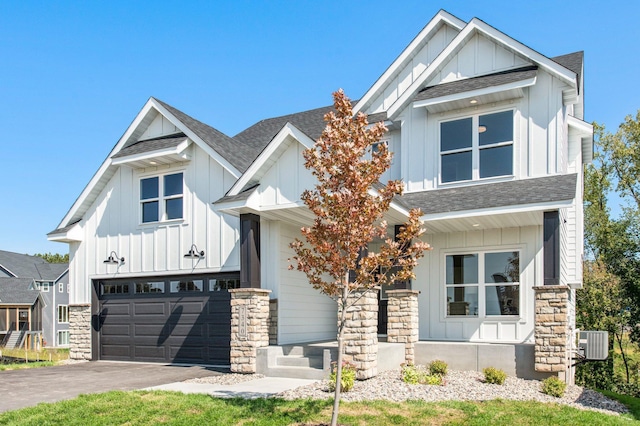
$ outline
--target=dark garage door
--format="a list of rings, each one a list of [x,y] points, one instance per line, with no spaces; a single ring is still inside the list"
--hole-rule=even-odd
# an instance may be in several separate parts
[[[216,365],[228,365],[230,350],[230,295],[226,288],[236,288],[239,282],[236,276],[222,276],[154,278],[98,281],[96,288],[100,306],[98,339],[99,343],[100,359],[107,360],[211,364]]]

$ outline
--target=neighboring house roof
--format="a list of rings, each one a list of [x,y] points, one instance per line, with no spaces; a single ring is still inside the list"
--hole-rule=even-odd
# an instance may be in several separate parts
[[[27,278],[0,278],[0,305],[33,305],[39,297],[39,292],[31,288],[31,284],[33,283],[33,279]]]
[[[420,208],[425,215],[431,214],[484,209],[571,200],[575,197],[577,174],[569,174],[485,184],[417,192],[404,194],[399,198],[403,204],[412,208]]]
[[[476,77],[459,80],[427,87],[419,92],[414,98],[415,101],[430,99],[461,93],[497,86],[530,79],[536,76],[538,67],[536,66],[528,66],[520,68],[494,73]]]
[[[237,143],[237,141],[214,128],[202,122],[163,102],[156,98],[152,98],[169,111],[208,145],[235,167],[238,171],[244,172],[253,160],[255,156],[251,150]]]
[[[157,138],[149,139],[138,141],[134,141],[124,146],[121,150],[110,158],[118,158],[143,153],[155,151],[163,149],[176,147],[187,139],[187,137],[183,132],[178,134],[170,135]]]
[[[8,271],[15,277],[41,281],[55,281],[68,270],[68,263],[58,264],[50,264],[41,257],[5,251],[0,250],[0,268]]]

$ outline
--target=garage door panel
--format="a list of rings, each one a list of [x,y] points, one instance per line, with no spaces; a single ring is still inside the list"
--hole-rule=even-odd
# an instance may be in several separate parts
[[[164,346],[145,345],[141,345],[137,344],[134,348],[135,353],[134,356],[137,359],[145,359],[151,362],[155,361],[158,362],[164,362],[166,359],[166,350]]]
[[[206,300],[195,300],[187,301],[183,300],[176,303],[172,303],[171,307],[172,311],[180,311],[182,315],[199,315],[202,313],[203,309],[207,302]]]
[[[129,301],[117,301],[109,300],[102,304],[101,311],[102,315],[108,315],[112,317],[121,316],[127,317],[131,315],[131,305]]]
[[[130,337],[131,333],[131,326],[128,324],[113,324],[103,323],[101,329],[103,336],[108,337],[117,337],[115,338],[124,337]]]
[[[167,304],[163,301],[145,301],[143,302],[137,302],[133,303],[134,311],[134,316],[147,315],[153,315],[166,316],[166,312]]]
[[[161,324],[134,324],[134,334],[136,338],[152,337],[158,340],[158,337],[166,334],[166,332],[163,332],[164,326]]]
[[[110,344],[104,343],[102,346],[102,355],[118,360],[123,359],[127,360],[131,358],[131,351],[129,345],[115,344]]]

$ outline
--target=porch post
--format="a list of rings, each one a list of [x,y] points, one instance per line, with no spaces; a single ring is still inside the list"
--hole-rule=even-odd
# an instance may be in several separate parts
[[[344,360],[355,364],[356,370],[356,378],[361,381],[377,375],[377,364],[378,342],[377,332],[378,320],[378,298],[379,286],[369,290],[361,289],[353,292],[349,297],[348,303],[349,307],[346,314],[344,331],[345,349]],[[343,307],[339,306],[338,316]]]
[[[253,214],[240,214],[240,221],[240,284],[241,288],[261,288],[260,273],[260,216]]]
[[[257,348],[269,346],[269,298],[270,290],[254,288],[229,289],[231,296],[231,344],[230,355],[231,371],[239,373],[256,373]]]
[[[388,299],[388,312],[387,341],[390,343],[405,343],[405,362],[412,365],[415,361],[415,344],[418,340],[418,326],[419,322],[418,297],[419,291],[406,289],[402,290],[393,290],[387,291]]]
[[[571,346],[569,341],[570,337],[568,315],[568,299],[570,288],[564,285],[545,285],[533,287],[535,294],[535,370],[541,372],[558,373],[559,378],[566,379],[565,373],[569,364],[570,354],[568,350]]]

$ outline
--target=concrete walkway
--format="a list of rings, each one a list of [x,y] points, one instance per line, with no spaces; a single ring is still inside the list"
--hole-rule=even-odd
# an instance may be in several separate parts
[[[286,378],[266,377],[231,385],[206,384],[178,382],[146,388],[145,390],[159,390],[176,391],[186,393],[196,393],[207,394],[215,397],[226,398],[238,397],[250,399],[256,398],[269,397],[281,392],[310,384],[316,382],[315,380]]]

